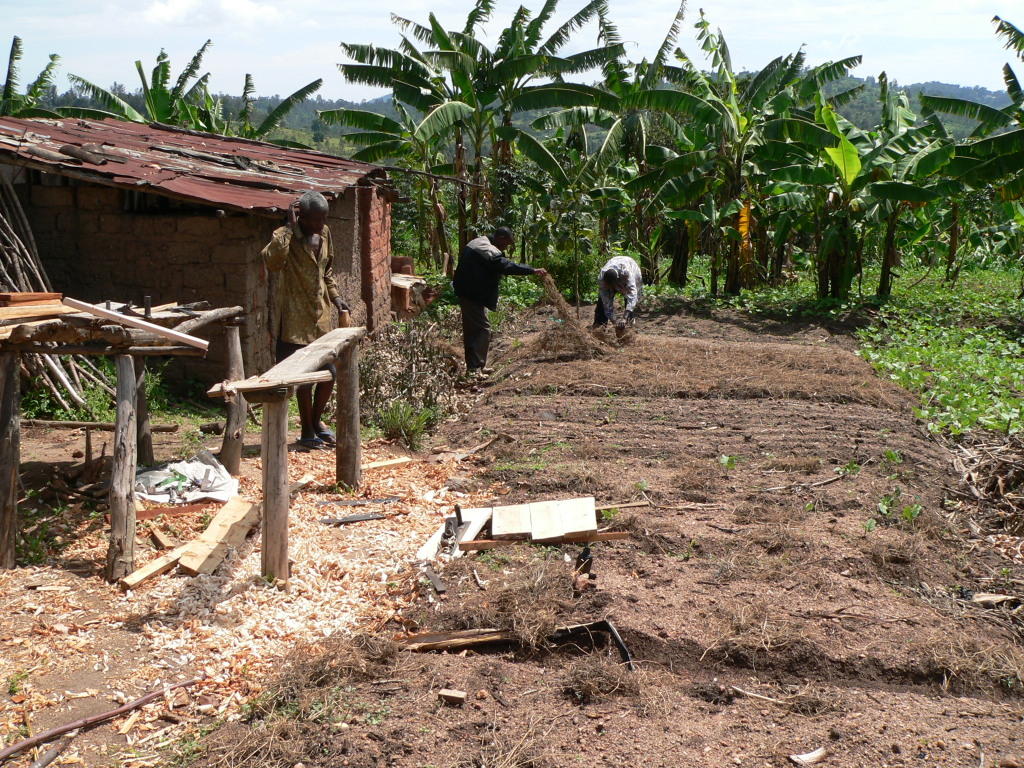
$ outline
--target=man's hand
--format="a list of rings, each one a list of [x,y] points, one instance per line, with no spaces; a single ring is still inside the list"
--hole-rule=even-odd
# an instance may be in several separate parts
[[[548,274],[547,270],[543,268],[536,268],[534,274],[541,276],[544,276]]]
[[[288,208],[288,222],[289,226],[294,227],[297,221],[297,215],[299,203],[299,199],[297,199],[291,203]]]
[[[627,323],[627,319],[619,319],[616,323],[616,328],[619,330],[625,330]]]
[[[331,300],[339,313],[345,311],[350,311],[349,305],[343,301],[339,296]]]
[[[625,312],[625,316],[627,324],[631,326],[635,324],[636,318],[636,313],[631,310]]]

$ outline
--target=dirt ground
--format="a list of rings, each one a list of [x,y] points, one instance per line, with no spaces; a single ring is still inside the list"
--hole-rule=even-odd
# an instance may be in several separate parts
[[[4,574],[0,672],[8,681],[0,725],[24,727],[29,704],[35,731],[116,705],[116,680],[134,679],[128,698],[161,683],[211,671],[216,681],[169,712],[157,702],[133,729],[123,718],[79,736],[67,759],[87,765],[394,766],[398,768],[735,765],[914,766],[1024,766],[1023,562],[993,549],[982,506],[956,500],[961,478],[950,449],[914,420],[910,395],[880,379],[855,354],[849,327],[757,319],[735,312],[694,313],[683,309],[641,317],[639,332],[597,358],[579,354],[550,309],[530,313],[496,340],[497,375],[466,393],[467,412],[439,429],[432,445],[458,451],[498,438],[483,455],[368,478],[361,494],[401,496],[402,514],[348,528],[327,542],[317,527],[314,500],[338,498],[325,457],[293,454],[293,476],[312,469],[319,482],[294,509],[298,590],[270,598],[246,564],[259,555],[255,544],[227,563],[216,601],[249,598],[267,618],[297,616],[292,632],[266,635],[269,652],[217,656],[208,646],[235,642],[234,635],[201,634],[217,618],[181,607],[190,579],[177,576],[127,597],[97,578],[103,539],[54,563]],[[630,538],[592,545],[594,579],[574,586],[574,565],[582,547],[508,546],[435,566],[449,590],[439,597],[412,566],[413,554],[457,502],[467,506],[524,502],[594,495],[609,529],[630,531]],[[398,652],[392,641],[406,632],[488,628],[509,630],[517,641],[434,654]],[[615,626],[636,667],[629,672],[607,631],[560,636],[556,627],[604,620]],[[342,577],[353,604],[311,605]],[[192,621],[191,636],[157,644],[154,623],[177,632]],[[40,655],[53,634],[65,641],[65,663]],[[310,558],[342,563],[307,579],[300,572]],[[439,702],[441,688],[466,692],[462,707]],[[258,456],[248,457],[249,491],[257,495]],[[9,682],[28,669],[20,695]],[[71,588],[41,595],[40,583]],[[57,596],[76,607],[51,607]],[[83,643],[81,659],[66,649]]]

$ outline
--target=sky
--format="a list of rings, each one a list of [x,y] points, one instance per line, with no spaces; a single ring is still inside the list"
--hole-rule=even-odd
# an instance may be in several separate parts
[[[134,63],[140,59],[148,75],[161,48],[169,53],[174,78],[207,39],[213,40],[201,70],[211,74],[211,91],[241,95],[245,74],[251,74],[259,96],[286,95],[322,76],[321,97],[357,101],[374,98],[386,92],[346,83],[336,65],[346,61],[339,42],[372,44],[394,48],[401,38],[391,19],[391,13],[425,24],[431,11],[447,29],[461,29],[472,7],[471,0],[385,0],[379,3],[344,0],[299,3],[291,0],[0,0],[0,49],[6,60],[13,36],[22,37],[24,54],[19,71],[21,90],[43,69],[51,52],[61,55],[58,88],[68,87],[63,75],[71,72],[108,89],[115,81],[134,91],[141,84]],[[1024,79],[1024,64],[1002,46],[991,20],[996,14],[1024,30],[1024,4],[1015,0],[717,0],[689,2],[677,42],[694,61],[702,61],[693,26],[702,7],[709,22],[720,29],[730,49],[735,71],[757,70],[776,57],[795,52],[803,44],[810,65],[862,54],[864,62],[852,73],[859,77],[876,76],[883,71],[901,84],[936,81],[1003,91],[1002,66],[1009,61],[1020,79]],[[608,7],[632,61],[652,56],[660,45],[679,6],[677,0],[608,0]],[[536,11],[543,0],[498,0],[483,39],[491,43],[521,3]],[[585,0],[562,0],[548,32],[585,5]],[[576,33],[574,48],[580,51],[596,45],[596,26]]]

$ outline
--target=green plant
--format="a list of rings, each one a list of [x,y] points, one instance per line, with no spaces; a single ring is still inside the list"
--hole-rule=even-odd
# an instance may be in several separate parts
[[[602,523],[608,523],[615,519],[620,513],[620,509],[617,507],[610,507],[612,508],[603,509],[598,511]]]
[[[852,460],[843,465],[835,470],[837,473],[844,476],[856,477],[860,473],[862,466],[854,460]]]
[[[28,677],[30,673],[26,670],[19,670],[10,676],[9,675],[7,682],[7,692],[9,696],[14,696],[21,692],[22,688],[22,684]]]
[[[418,450],[427,431],[436,422],[436,414],[432,409],[426,408],[419,410],[415,409],[413,405],[404,400],[397,400],[383,407],[377,414],[377,421],[385,437],[402,441],[411,449]]]
[[[862,524],[866,532],[871,532],[875,530],[877,526],[876,520],[874,518],[870,518]]]
[[[727,469],[731,469],[735,468],[737,460],[735,456],[722,455],[719,459],[719,464]]]

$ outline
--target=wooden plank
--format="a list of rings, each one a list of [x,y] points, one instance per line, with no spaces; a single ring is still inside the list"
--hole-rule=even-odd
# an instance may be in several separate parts
[[[531,512],[529,503],[516,505],[494,507],[492,511],[491,530],[493,539],[517,539],[524,540],[530,538],[531,530]]]
[[[207,351],[210,342],[202,339],[175,331],[153,323],[70,298],[65,296],[62,303],[66,306],[134,328],[149,331],[159,336]]]
[[[134,589],[144,582],[151,578],[171,570],[176,564],[188,545],[184,544],[159,557],[119,580],[119,584],[123,589],[130,590]]]
[[[463,540],[472,539],[476,537],[487,523],[492,520],[492,508],[478,508],[464,511],[462,515],[465,526],[463,530],[460,532],[457,544]],[[455,559],[463,556],[464,552],[457,545],[452,555]]]
[[[63,297],[62,293],[44,292],[0,292],[0,307],[7,307],[24,304],[59,303]]]
[[[207,394],[212,397],[222,396],[225,390],[245,392],[256,392],[262,389],[272,389],[299,384],[330,380],[330,374],[325,378],[303,378],[325,373],[321,370],[326,364],[333,363],[340,355],[342,351],[357,343],[366,333],[365,327],[335,329],[295,352],[260,376],[238,381],[225,382],[212,388]]]
[[[150,529],[150,538],[158,550],[169,550],[180,546],[180,542],[175,539],[164,532],[157,528]]]
[[[178,563],[179,570],[188,575],[210,574],[222,563],[230,548],[240,546],[259,520],[260,505],[237,496],[229,501],[219,512],[207,528],[199,537],[188,544]]]
[[[557,501],[544,501],[530,503],[531,527],[530,533],[532,541],[545,541],[562,539],[565,532],[562,526],[562,520],[559,506],[561,502]]]
[[[556,542],[546,542],[549,543],[586,543],[616,541],[628,539],[631,534],[627,531],[610,531],[570,537],[566,537]],[[475,539],[460,541],[459,546],[460,550],[467,551],[487,550],[505,546],[520,544],[531,543],[520,540]]]
[[[7,324],[28,320],[51,318],[69,314],[77,314],[78,310],[67,307],[58,302],[52,302],[44,304],[0,307],[0,323]]]
[[[220,502],[213,501],[206,501],[198,503],[169,507],[162,507],[137,510],[136,515],[136,521],[152,520],[162,516],[171,517],[197,513],[206,509],[212,505]],[[106,522],[110,523],[110,514],[106,516]]]
[[[420,459],[409,457],[401,457],[397,458],[373,462],[362,466],[362,470],[393,467],[400,466],[409,463],[420,461]]]
[[[333,380],[330,371],[313,371],[315,372],[297,374],[287,377],[270,377],[269,373],[257,377],[253,377],[239,381],[219,383],[210,388],[206,394],[210,397],[223,397],[228,393],[257,393],[262,391],[293,387]]]
[[[597,522],[594,497],[584,497],[575,499],[564,500],[559,503],[559,509],[562,521],[563,537],[570,537],[584,535],[597,530]]]

